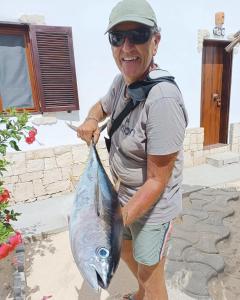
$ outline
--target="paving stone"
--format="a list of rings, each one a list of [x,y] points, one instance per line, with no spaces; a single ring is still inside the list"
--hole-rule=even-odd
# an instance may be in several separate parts
[[[205,211],[197,209],[186,208],[182,211],[181,215],[188,215],[196,217],[200,219],[204,219],[208,218],[208,213]]]
[[[179,225],[176,225],[172,233],[172,237],[175,238],[181,239],[191,243],[192,244],[194,244],[198,242],[200,236],[198,232],[194,232],[194,234],[190,231],[189,230],[185,230],[185,224],[183,227],[182,224],[177,224]]]
[[[182,288],[182,290],[191,296],[198,298],[196,299],[200,299],[203,297],[209,297],[208,286],[208,281],[215,276],[217,276],[217,272],[215,272],[211,267],[205,266],[201,266],[203,265],[198,263],[194,263],[192,264],[188,264],[188,272],[186,276],[185,274],[185,277],[180,279],[180,284]]]
[[[201,200],[201,201],[193,199],[191,201],[190,199],[192,206],[192,208],[195,209],[202,209],[203,206],[209,203],[209,201]]]
[[[218,189],[212,188],[209,188],[205,189],[198,193],[201,193],[202,195],[215,196],[218,191]]]
[[[184,263],[185,262],[175,261],[167,259],[166,262],[165,268],[166,278],[172,281],[172,282],[176,279],[172,277],[176,277],[176,274],[180,274],[186,270],[187,269]]]
[[[188,241],[176,238],[172,238],[170,244],[168,254],[168,259],[179,261],[183,260],[182,254],[186,248],[191,247],[191,242],[188,242]]]
[[[180,230],[184,232],[189,232],[190,238],[193,238],[196,233],[203,233],[205,232],[206,234],[211,233],[215,233],[224,238],[227,238],[230,234],[230,233],[229,229],[224,226],[216,226],[207,224],[197,223],[198,224],[194,224],[190,227],[191,226],[185,226],[185,224],[178,224],[177,227],[178,232]],[[186,234],[187,236],[187,233]]]
[[[192,200],[196,200],[200,201],[205,200],[203,201],[211,202],[213,200],[213,196],[208,195],[204,195],[199,192],[195,193],[194,193],[189,196],[189,199]]]
[[[210,203],[208,204],[207,204],[202,207],[204,211],[213,212],[226,212],[226,210],[229,215],[230,215],[234,213],[234,210],[228,205],[223,206],[219,204],[214,203]]]
[[[203,252],[204,253],[215,254],[219,253],[218,248],[217,250],[216,244],[221,240],[222,240],[221,236],[214,234],[210,234],[212,235],[204,235],[200,236],[199,240],[195,245],[194,243],[194,248],[195,248]]]
[[[182,187],[182,193],[183,197],[188,197],[191,193],[199,191],[203,189],[204,187],[205,189],[205,187],[198,185],[189,185],[183,184]]]
[[[209,217],[207,219],[203,220],[201,220],[202,223],[207,224],[213,225],[215,226],[219,226],[223,225],[223,219],[234,214],[234,211],[229,209],[225,212],[208,212]]]
[[[172,285],[176,286],[189,295],[197,299],[209,299],[208,286],[208,280],[217,274],[211,267],[203,265],[199,263],[185,263],[169,260],[167,260],[166,265],[166,278],[170,281]]]
[[[197,223],[199,220],[197,217],[192,216],[188,215],[184,215],[183,217],[182,215],[182,220],[185,225],[188,226],[192,226],[192,225]]]
[[[192,262],[201,263],[207,265],[213,268],[218,273],[223,271],[224,269],[224,260],[220,255],[214,254],[209,254],[201,252],[198,250],[192,247],[190,248],[185,248],[183,252],[182,256],[186,262],[194,263]]]

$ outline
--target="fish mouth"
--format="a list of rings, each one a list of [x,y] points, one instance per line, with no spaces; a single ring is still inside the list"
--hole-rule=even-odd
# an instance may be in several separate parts
[[[97,281],[100,287],[104,289],[108,288],[108,283],[106,279],[104,280],[96,270],[95,269],[96,273]]]
[[[96,277],[96,281],[94,282],[97,282],[98,286],[97,288],[95,283],[95,289],[98,289],[99,292],[100,288],[107,289],[109,285],[110,280],[107,279],[107,276],[101,276],[94,265],[92,264],[90,264],[90,267],[94,270]]]

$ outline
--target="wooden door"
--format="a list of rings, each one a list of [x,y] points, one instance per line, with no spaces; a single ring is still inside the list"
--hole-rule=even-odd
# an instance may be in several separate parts
[[[202,77],[201,100],[201,125],[204,129],[204,145],[210,145],[220,143],[227,143],[230,99],[231,78],[232,68],[232,53],[227,53],[224,48],[230,43],[230,41],[222,40],[204,40],[203,44],[202,65]]]

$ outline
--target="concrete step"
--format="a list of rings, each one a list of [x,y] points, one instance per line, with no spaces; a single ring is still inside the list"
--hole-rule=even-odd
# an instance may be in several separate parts
[[[206,157],[206,163],[216,167],[224,167],[224,166],[236,163],[240,163],[240,153],[236,153],[229,151],[227,151],[227,152],[211,154]]]

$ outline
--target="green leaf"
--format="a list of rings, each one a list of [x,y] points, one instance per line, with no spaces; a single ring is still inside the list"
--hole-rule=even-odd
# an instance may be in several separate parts
[[[20,149],[17,144],[16,141],[12,140],[10,141],[9,142],[10,146],[17,151],[20,151]]]
[[[7,145],[6,145],[2,143],[0,145],[0,153],[5,156],[6,155],[6,151]]]

